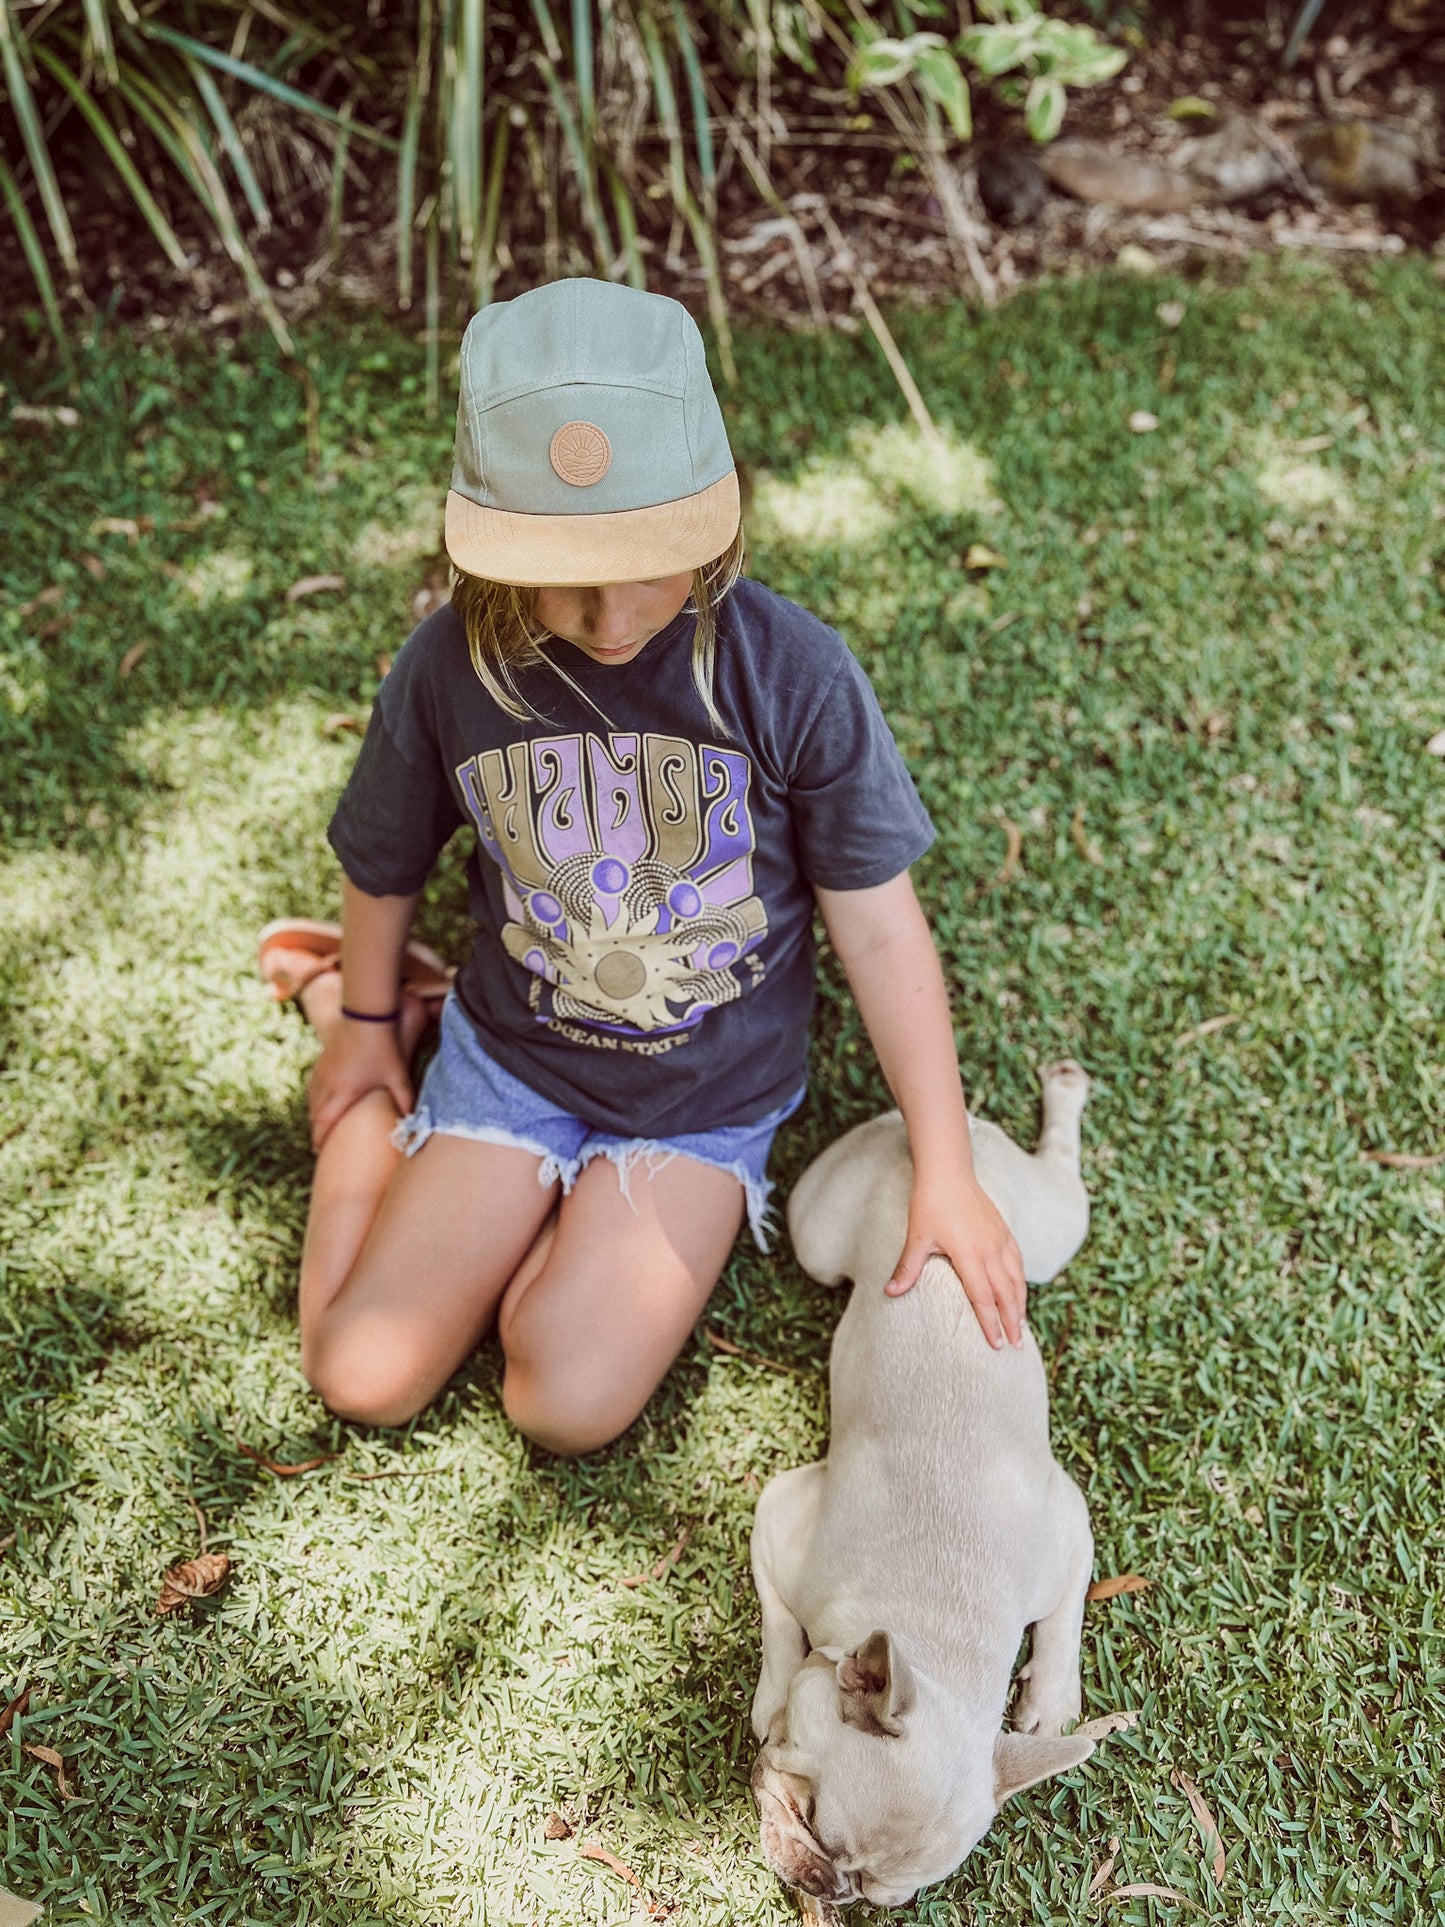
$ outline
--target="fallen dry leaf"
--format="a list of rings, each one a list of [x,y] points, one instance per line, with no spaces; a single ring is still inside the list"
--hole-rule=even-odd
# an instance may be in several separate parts
[[[1103,1896],[1106,1900],[1113,1900],[1140,1897],[1160,1898],[1184,1904],[1192,1907],[1198,1904],[1176,1890],[1152,1883],[1132,1883],[1113,1888]]]
[[[1145,434],[1157,430],[1159,423],[1157,416],[1148,410],[1139,409],[1131,412],[1127,424],[1130,431],[1136,434]]]
[[[1076,805],[1071,821],[1070,830],[1071,838],[1076,848],[1085,861],[1096,866],[1103,865],[1104,858],[1097,846],[1088,839],[1084,826],[1086,810],[1085,805],[1081,802]]]
[[[209,1596],[217,1592],[224,1583],[232,1567],[227,1554],[203,1552],[194,1559],[182,1562],[165,1573],[155,1609],[157,1616],[163,1616],[175,1610],[187,1601]]]
[[[1332,447],[1335,439],[1334,434],[1319,434],[1286,443],[1288,451],[1300,455],[1305,455],[1322,452]]]
[[[1364,1159],[1388,1168],[1411,1169],[1432,1169],[1445,1162],[1445,1152],[1427,1154],[1381,1151],[1366,1151],[1361,1154]]]
[[[1129,1730],[1137,1726],[1141,1715],[1137,1710],[1123,1709],[1103,1715],[1082,1723],[1074,1729],[1074,1737],[1082,1737],[1099,1740],[1119,1731]]]
[[[1211,1035],[1241,1020],[1248,1012],[1239,1012],[1214,1016],[1179,1034],[1175,1041],[1175,1047],[1179,1048],[1186,1043]]]
[[[0,1712],[0,1740],[8,1734],[15,1719],[23,1713],[28,1705],[32,1690],[27,1687]]]
[[[2,1555],[15,1545],[18,1535],[15,1531],[0,1539],[0,1555]]]
[[[63,610],[41,625],[34,631],[36,639],[45,642],[52,641],[71,625],[73,618],[69,612]]]
[[[984,888],[988,891],[1005,887],[1010,883],[1020,867],[1022,846],[1022,832],[1016,824],[999,810],[995,810],[993,816],[1006,835],[1006,852],[1003,865],[994,877]]]
[[[967,571],[982,571],[1007,567],[1006,558],[985,544],[975,542],[969,545],[964,557],[963,566]]]
[[[544,1837],[549,1840],[560,1840],[570,1838],[574,1831],[571,1825],[560,1813],[553,1811],[548,1815],[543,1828]]]
[[[1226,1872],[1227,1862],[1217,1821],[1204,1797],[1193,1780],[1181,1770],[1171,1772],[1171,1783],[1183,1791],[1202,1834],[1203,1853],[1208,1857],[1216,1884],[1223,1884]]]
[[[50,407],[22,404],[16,404],[10,410],[10,419],[15,422],[30,423],[43,426],[55,426],[74,427],[79,425],[81,417],[75,408],[64,405]]]
[[[97,581],[105,579],[106,574],[106,566],[99,556],[88,552],[82,554],[80,558],[83,565],[91,576]]]
[[[1120,1853],[1120,1841],[1116,1836],[1109,1840],[1109,1849],[1107,1857],[1102,1861],[1092,1877],[1087,1893],[1088,1898],[1094,1898],[1110,1881]]]
[[[63,598],[65,591],[63,585],[53,584],[40,592],[17,609],[16,614],[24,619],[40,608],[55,604]]]
[[[136,642],[124,653],[117,667],[117,676],[123,680],[129,677],[149,650],[149,639]]]
[[[689,1541],[691,1529],[685,1526],[672,1547],[647,1571],[620,1579],[619,1584],[627,1588],[632,1588],[651,1580],[656,1581],[661,1579],[680,1556]]]
[[[142,531],[141,523],[137,519],[120,517],[105,517],[92,522],[91,527],[92,534],[112,534],[123,535],[133,544],[139,541]]]
[[[596,1842],[586,1842],[579,1845],[577,1850],[580,1857],[600,1862],[640,1892],[642,1883],[636,1874],[616,1856]]]
[[[1091,1602],[1107,1601],[1121,1595],[1140,1592],[1149,1588],[1151,1584],[1150,1580],[1136,1573],[1129,1573],[1093,1582],[1086,1592],[1086,1601]]]
[[[1425,746],[1427,753],[1440,757],[1445,759],[1445,728],[1433,735]]]
[[[345,732],[364,733],[366,726],[366,719],[352,712],[334,712],[325,717],[321,724],[321,732],[327,736]]]
[[[329,1453],[293,1463],[276,1462],[254,1448],[237,1441],[237,1449],[242,1455],[256,1463],[269,1473],[279,1477],[297,1476],[313,1470],[338,1457],[338,1453]]]
[[[293,603],[309,596],[323,592],[344,590],[346,586],[345,578],[335,574],[322,574],[299,579],[285,591],[285,601]]]
[[[796,1368],[744,1349],[709,1328],[704,1328],[706,1339],[720,1352],[766,1368],[787,1374],[793,1374]]]
[[[26,1743],[23,1748],[24,1752],[56,1770],[58,1789],[63,1799],[72,1801],[78,1797],[71,1789],[66,1779],[63,1757],[54,1749],[43,1745]]]

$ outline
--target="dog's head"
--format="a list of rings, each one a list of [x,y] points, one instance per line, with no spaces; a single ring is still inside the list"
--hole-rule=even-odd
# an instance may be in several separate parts
[[[861,1899],[881,1908],[903,1906],[920,1889],[950,1875],[985,1834],[1003,1801],[1031,1784],[1083,1761],[1094,1749],[1087,1738],[1047,1739],[1018,1734],[958,1732],[956,1714],[927,1677],[911,1667],[887,1632],[876,1631],[852,1653],[816,1649],[794,1677],[786,1708],[775,1721],[753,1767],[752,1786],[760,1809],[762,1850],[780,1879],[820,1899],[842,1905]]]

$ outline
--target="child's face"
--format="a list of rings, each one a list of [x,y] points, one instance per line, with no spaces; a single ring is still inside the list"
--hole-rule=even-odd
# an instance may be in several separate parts
[[[618,665],[634,660],[651,639],[678,615],[692,590],[692,574],[686,572],[658,579],[593,587],[546,587],[535,590],[534,617],[553,634],[598,662]]]

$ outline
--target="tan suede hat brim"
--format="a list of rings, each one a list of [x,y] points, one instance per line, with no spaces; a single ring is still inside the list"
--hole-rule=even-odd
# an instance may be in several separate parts
[[[633,510],[585,514],[520,514],[482,505],[452,489],[446,499],[445,542],[450,559],[463,573],[517,586],[596,586],[652,579],[693,570],[717,558],[729,547],[740,526],[740,495],[735,470],[698,493],[679,500]]]

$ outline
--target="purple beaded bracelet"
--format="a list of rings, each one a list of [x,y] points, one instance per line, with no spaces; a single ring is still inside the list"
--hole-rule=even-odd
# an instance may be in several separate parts
[[[361,1013],[343,1005],[341,1011],[342,1018],[369,1023],[390,1023],[396,1021],[401,1013],[399,1008],[387,1014]]]

